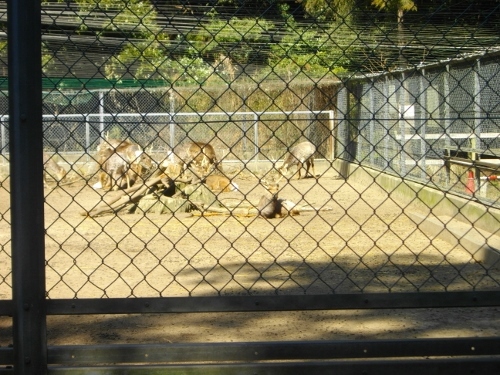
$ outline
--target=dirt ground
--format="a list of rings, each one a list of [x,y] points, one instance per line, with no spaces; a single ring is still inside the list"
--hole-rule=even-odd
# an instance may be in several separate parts
[[[47,293],[49,298],[87,298],[283,294],[312,294],[389,292],[499,290],[500,271],[486,269],[465,250],[423,233],[406,213],[419,209],[418,202],[410,206],[404,205],[375,186],[364,186],[338,178],[336,172],[319,163],[317,170],[320,178],[294,179],[284,185],[279,197],[290,199],[305,209],[301,215],[269,220],[251,216],[133,213],[122,212],[93,218],[83,215],[97,204],[119,193],[95,191],[83,181],[46,189],[46,225]],[[327,311],[211,314],[205,313],[160,315],[68,316],[48,316],[48,344],[140,343],[299,340],[500,336],[500,307],[481,308]],[[10,243],[8,178],[0,187],[0,299],[10,299]],[[255,176],[241,172],[234,179],[241,191],[220,194],[219,200],[225,204],[244,201],[256,204],[265,191]],[[0,316],[0,346],[11,343],[11,318]]]

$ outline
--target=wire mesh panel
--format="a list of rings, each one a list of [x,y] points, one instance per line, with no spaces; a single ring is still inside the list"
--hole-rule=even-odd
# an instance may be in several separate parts
[[[76,2],[42,4],[43,134],[45,261],[45,308],[49,315],[175,312],[219,312],[499,306],[500,297],[500,220],[498,96],[500,92],[496,3],[487,1],[489,12],[477,14],[477,23],[465,17],[475,8],[463,9],[454,2],[425,4],[418,10],[413,2],[279,2],[167,3],[127,1]],[[18,134],[10,127],[18,114],[6,110],[1,114],[0,216],[0,313],[11,314],[13,294],[10,210],[10,178],[21,176],[23,171],[9,169],[12,135]],[[459,343],[449,341],[454,353],[442,354],[433,340],[430,353],[398,351],[400,357],[444,355],[491,355],[488,351],[464,354]],[[305,347],[283,360],[333,359],[332,354],[314,357]],[[124,363],[143,354],[142,348],[128,360],[122,356],[114,361],[112,352],[102,363]],[[332,369],[340,363],[309,363],[316,370]],[[224,347],[225,360],[248,362]],[[73,359],[52,355],[52,364],[72,364]],[[390,342],[379,357],[389,357],[399,342]],[[187,360],[159,355],[158,362],[167,363]],[[457,30],[448,15],[463,20],[465,26]],[[398,373],[400,363],[383,369],[385,373]],[[486,370],[497,365],[496,357],[482,364]],[[11,94],[4,87],[0,110]],[[252,360],[280,360],[255,354]],[[0,66],[7,68],[4,55],[0,54]],[[371,358],[364,345],[362,358]],[[203,360],[212,361],[215,351]],[[437,16],[441,26],[432,26]]]

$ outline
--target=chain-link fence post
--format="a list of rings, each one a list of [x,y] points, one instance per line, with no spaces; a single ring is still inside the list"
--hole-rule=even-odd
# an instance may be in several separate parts
[[[46,315],[45,293],[44,214],[43,165],[42,156],[43,150],[41,56],[41,5],[40,1],[21,0],[8,3],[9,67],[9,112],[11,207],[12,274],[14,311],[13,320],[14,366],[15,374],[45,374],[47,370]]]

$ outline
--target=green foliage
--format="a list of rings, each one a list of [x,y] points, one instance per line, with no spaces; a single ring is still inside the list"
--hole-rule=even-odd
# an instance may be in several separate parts
[[[331,20],[345,20],[349,18],[351,14],[352,10],[355,5],[355,0],[304,0],[303,3],[304,8],[308,13],[310,15],[320,21]]]
[[[80,10],[78,16],[81,20],[82,27],[87,29],[92,20],[100,20],[103,31],[129,30],[136,33],[146,33],[144,34],[154,33],[156,28],[155,23],[156,13],[153,6],[149,1],[135,0],[102,0],[98,1],[92,0],[76,0]],[[98,17],[104,13],[107,17]]]
[[[1,42],[0,40],[0,59],[5,59],[7,58],[8,48],[8,44],[6,40],[2,40]]]
[[[372,0],[372,5],[380,9],[385,9],[389,11],[413,11],[417,10],[415,3],[411,0]]]
[[[343,74],[353,67],[363,65],[362,56],[373,52],[357,43],[358,35],[351,14],[357,2],[353,0],[304,0],[303,5],[309,16],[323,22],[310,26],[297,23],[290,13],[290,6],[287,2],[276,5],[280,16],[285,22],[282,31],[278,23],[260,18],[221,18],[217,12],[217,6],[234,4],[233,0],[220,1],[207,12],[208,22],[199,23],[197,27],[181,33],[172,41],[157,21],[157,14],[152,2],[140,0],[75,0],[79,7],[78,17],[81,33],[92,33],[99,37],[113,37],[125,40],[120,51],[109,58],[104,67],[106,78],[119,82],[126,79],[144,80],[161,80],[177,86],[219,84],[231,84],[237,79],[245,79],[240,75],[242,66],[253,64],[260,66],[260,71],[254,74],[255,79],[319,79]],[[415,4],[410,0],[369,0],[373,5],[382,9],[415,9]],[[381,53],[381,60],[385,58]]]
[[[227,21],[214,16],[209,23],[205,25],[197,32],[192,34],[188,34],[187,38],[190,42],[192,46],[204,56],[214,59],[215,56],[222,55],[228,56],[234,61],[239,64],[246,64],[252,54],[258,53],[261,45],[270,42],[268,32],[273,26],[269,21],[258,19],[245,19],[233,18]]]
[[[45,44],[46,43],[42,42],[42,62],[41,60],[42,68],[42,72],[46,73],[47,72],[48,72],[53,65],[53,57],[49,50]]]
[[[157,15],[152,4],[148,1],[136,0],[102,0],[98,2],[94,0],[76,0],[80,10],[78,14],[81,32],[89,32],[94,29],[98,38],[117,33],[128,39],[119,53],[112,56],[106,64],[104,69],[107,78],[119,80],[127,76],[131,76],[136,79],[165,79],[165,72],[171,68],[172,63],[167,56],[166,50],[170,42],[167,35],[163,33],[156,21]]]
[[[42,60],[41,62],[42,66],[42,70],[45,74],[48,71],[53,64],[53,59],[52,55],[46,45],[42,41],[42,57],[41,55]],[[8,42],[5,40],[1,41],[0,42],[0,59],[5,60],[7,60],[8,52]]]
[[[269,61],[273,73],[279,76],[290,77],[294,77],[298,75],[304,75],[310,78],[317,77],[323,77],[331,73],[336,74],[342,74],[350,64],[349,54],[353,47],[352,43],[355,39],[354,33],[343,34],[339,28],[333,28],[328,31],[309,28],[294,27],[289,29],[287,33],[279,43],[271,47],[271,53]]]
[[[123,78],[125,74],[130,74],[136,79],[155,79],[162,78],[160,71],[170,68],[170,61],[165,56],[165,49],[159,40],[148,40],[136,42],[128,42],[118,54],[111,56],[105,67],[105,72],[108,79],[119,79]]]
[[[108,139],[123,139],[123,134],[122,128],[116,125],[111,127],[108,134],[106,135],[110,138]]]

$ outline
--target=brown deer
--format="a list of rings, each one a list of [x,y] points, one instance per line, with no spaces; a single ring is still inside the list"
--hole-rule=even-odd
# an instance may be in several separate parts
[[[48,187],[46,176],[47,174],[55,180],[60,182],[66,175],[66,170],[62,167],[54,160],[52,156],[44,152],[43,155],[43,161],[44,167],[43,178],[44,186]]]
[[[238,185],[232,182],[228,177],[220,175],[213,174],[208,176],[204,179],[204,182],[211,191],[216,192],[226,192],[235,191],[239,189]]]
[[[177,164],[181,166],[179,175],[184,175],[187,170],[191,171],[198,179],[202,180],[218,167],[219,162],[214,149],[213,146],[208,143],[198,142],[188,142],[177,147],[172,151],[170,151],[164,161],[160,165],[160,169],[172,169],[171,165]]]
[[[301,179],[301,170],[306,163],[306,171],[304,177],[306,179],[310,167],[312,167],[312,172],[314,177],[316,176],[315,172],[314,163],[314,155],[316,151],[316,146],[309,141],[305,141],[298,144],[291,148],[281,167],[278,169],[283,175],[287,173],[288,169],[296,164],[299,177],[297,178]]]
[[[130,187],[143,173],[143,168],[150,168],[152,164],[151,160],[144,152],[140,146],[127,139],[123,141],[115,139],[111,139],[105,138],[97,147],[97,161],[100,167],[100,171],[98,175],[99,181],[93,185],[94,189],[116,190],[121,188]]]

